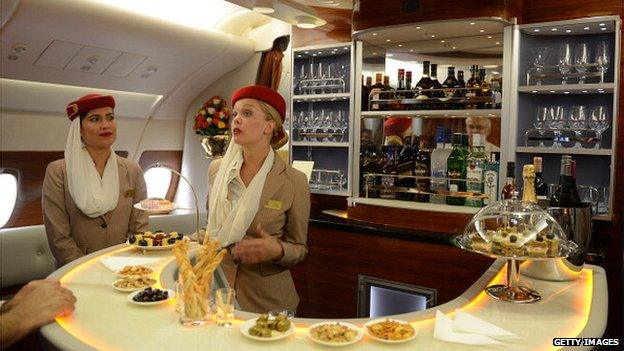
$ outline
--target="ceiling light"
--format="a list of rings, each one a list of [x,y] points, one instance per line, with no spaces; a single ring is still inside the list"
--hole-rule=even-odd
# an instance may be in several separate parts
[[[570,29],[566,29],[565,31],[566,33],[570,33],[573,31]]]
[[[319,51],[318,54],[322,54],[322,51]]]
[[[266,14],[270,14],[275,12],[274,6],[272,0],[256,0],[252,8],[253,11],[259,13]]]
[[[379,34],[375,33],[372,33],[372,36],[376,36]]]
[[[497,42],[494,44],[499,45],[500,45],[500,42]]]
[[[582,90],[582,93],[586,93],[589,91],[585,90]]]
[[[470,22],[470,25],[474,25],[477,23],[473,22]]]
[[[436,37],[433,33],[431,36],[431,38],[435,38]]]
[[[413,52],[414,52],[414,49],[411,49],[408,51]]]
[[[349,47],[345,47],[342,49],[346,50],[349,50]]]
[[[602,27],[607,25],[604,23],[601,23],[598,25]]]
[[[373,52],[372,55],[377,55],[377,53],[375,52]]]
[[[445,43],[445,40],[440,40],[441,43]]]
[[[479,31],[480,33],[484,33],[486,31],[484,29],[480,29]]]
[[[582,29],[587,30],[591,29],[589,28],[591,27],[585,27]]]
[[[86,61],[91,65],[92,65],[98,62],[99,61],[99,57],[95,56],[92,56],[86,59]]]
[[[568,91],[564,91],[564,94],[570,94],[570,92]]]
[[[608,29],[606,28],[602,27],[604,28],[600,28],[602,32],[603,31],[606,31]]]
[[[555,31],[559,30],[556,28],[552,28],[551,31],[555,32]]]
[[[458,48],[455,46],[452,47],[453,51],[454,50]]]
[[[386,42],[390,42],[392,40],[390,39],[386,39]]]
[[[294,19],[298,22],[296,22],[296,26],[299,28],[306,29],[317,28],[316,19],[310,16],[298,16]]]
[[[26,45],[22,44],[17,44],[12,47],[12,51],[16,54],[21,54],[27,51],[27,49]]]
[[[422,28],[420,26],[416,26],[417,31],[418,30]]]
[[[550,93],[555,93],[555,91],[554,90],[550,90]]]
[[[486,38],[491,39],[492,39],[492,36],[489,36]]]
[[[540,29],[537,29],[537,28],[532,31],[536,32],[540,32]]]
[[[402,44],[398,44],[398,47],[402,47],[403,45]]]
[[[536,93],[539,91],[535,90],[532,90],[532,93]]]

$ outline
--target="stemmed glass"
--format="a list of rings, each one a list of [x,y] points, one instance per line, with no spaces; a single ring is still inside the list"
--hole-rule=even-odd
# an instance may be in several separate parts
[[[538,77],[535,85],[541,85],[541,78],[539,75],[543,74],[544,70],[543,66],[544,66],[545,62],[549,55],[552,49],[548,47],[537,47],[530,50],[533,56],[533,60],[534,70],[537,75],[538,73]]]
[[[539,143],[539,147],[545,147],[543,139],[544,130],[546,127],[547,120],[549,119],[548,117],[550,109],[546,107],[539,107],[537,110],[537,114],[535,122],[533,124],[534,128],[538,130],[539,135],[540,139]]]
[[[570,128],[574,129],[575,139],[575,143],[574,148],[581,148],[580,140],[582,129],[587,129],[587,114],[586,110],[587,110],[585,106],[580,106],[576,105],[571,108],[569,116],[569,124]]]
[[[589,127],[595,131],[599,140],[595,147],[597,149],[601,148],[602,139],[602,135],[609,127],[610,123],[609,118],[609,114],[606,106],[594,106],[591,111],[589,122]]]
[[[558,62],[559,70],[562,75],[562,80],[561,84],[567,84],[567,78],[568,80],[567,74],[571,71],[572,57],[570,44],[566,43],[560,46],[559,53],[559,60]]]
[[[601,83],[604,83],[604,76],[609,67],[610,62],[609,61],[609,50],[606,41],[602,41],[597,44],[595,52],[595,60],[599,70],[601,74]]]
[[[575,50],[575,56],[574,60],[576,71],[582,74],[587,71],[587,65],[589,61],[589,55],[588,48],[586,43],[581,43],[576,45]],[[578,84],[584,84],[586,76],[582,75],[579,79]]]
[[[556,148],[561,146],[560,142],[561,130],[565,125],[565,112],[563,106],[551,106],[547,115],[547,124],[549,129],[553,129],[555,134],[555,143],[553,144]]]

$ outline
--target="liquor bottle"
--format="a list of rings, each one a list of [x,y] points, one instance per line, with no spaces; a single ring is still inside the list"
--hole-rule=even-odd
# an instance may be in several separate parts
[[[416,181],[416,187],[419,192],[415,197],[416,202],[429,202],[430,200],[429,192],[431,183],[429,178],[431,175],[431,151],[430,147],[431,141],[431,137],[422,135],[420,139],[419,151],[415,158],[414,175],[418,177],[427,177],[425,178],[418,178]]]
[[[493,98],[492,91],[489,84],[486,79],[486,69],[479,69],[479,82],[481,90],[479,92],[481,96],[489,99],[489,101],[482,103],[480,107],[483,108],[490,109],[494,108],[494,103]]]
[[[445,204],[446,202],[444,193],[446,192],[448,183],[447,178],[447,161],[451,151],[450,145],[445,143],[446,139],[445,134],[446,131],[444,127],[436,127],[436,147],[431,154],[431,175],[430,190],[431,188],[430,203]]]
[[[431,71],[432,89],[443,89],[442,84],[438,81],[437,74],[437,64],[431,64]],[[433,91],[431,96],[441,98],[439,97],[444,97],[444,92],[441,90],[436,90],[434,93]]]
[[[535,169],[534,165],[530,164],[523,165],[523,174],[522,172],[523,180],[523,192],[522,201],[534,203],[538,202],[534,186],[535,182]]]
[[[517,187],[515,181],[515,162],[511,161],[507,163],[506,183],[501,192],[501,199],[512,199],[513,193],[517,191]]]
[[[498,200],[499,186],[498,182],[499,168],[499,163],[496,158],[496,153],[491,153],[489,163],[485,166],[484,175],[484,194],[489,196],[483,200],[484,204],[487,205],[494,203]]]
[[[406,90],[405,83],[405,69],[398,69],[398,80],[396,92],[394,96],[395,101],[391,109],[396,110],[404,109],[405,105],[402,104],[402,100],[407,98],[405,90]]]
[[[405,76],[405,80],[406,90],[412,90],[412,72],[410,71],[406,71]],[[413,93],[406,93],[406,98],[410,99],[413,98]]]
[[[380,194],[380,198],[387,199],[396,199],[395,187],[396,185],[397,176],[399,173],[397,163],[397,148],[393,146],[386,146],[387,153],[386,162],[382,169],[381,184],[382,188]]]
[[[462,70],[458,70],[458,76],[457,78],[459,85],[460,88],[465,88],[466,86],[466,84],[464,80],[464,71]]]
[[[371,91],[372,79],[373,78],[369,76],[367,77],[366,78],[366,82],[365,86],[363,83],[362,87],[361,102],[361,110],[363,111],[367,111],[369,106],[369,95]]]
[[[398,173],[401,175],[406,175],[410,177],[400,178],[396,182],[398,186],[404,188],[403,190],[407,190],[415,187],[415,181],[412,177],[414,172],[414,161],[415,155],[411,153],[413,152],[412,141],[412,136],[405,136],[403,146],[398,156]],[[406,191],[397,192],[397,199],[408,201],[413,201],[414,197],[414,194]]]
[[[466,160],[470,153],[469,140],[469,135],[464,133],[462,133],[461,136],[461,148],[465,158],[466,158]]]
[[[471,152],[467,159],[466,186],[467,191],[481,196],[484,192],[483,182],[485,169],[488,162],[488,158],[485,152],[485,136],[482,134],[473,134],[473,143]],[[470,197],[466,199],[466,206],[479,207],[483,207],[483,201],[481,197]]]
[[[573,159],[568,155],[563,155],[561,162],[561,170],[560,174],[559,185],[550,199],[550,207],[578,207],[581,201],[577,189],[574,174],[575,169]]]
[[[383,74],[381,73],[376,73],[375,76],[375,84],[371,86],[371,91],[369,96],[370,96],[369,100],[376,100],[380,99],[380,93],[384,87],[382,82],[383,80]],[[370,105],[370,110],[379,110],[380,106],[379,102],[371,102]]]
[[[430,73],[430,61],[423,61],[423,72],[421,78],[416,85],[418,92],[416,99],[428,99],[431,93],[428,91],[433,87],[433,83],[429,75]],[[419,104],[423,106],[416,109],[426,109],[425,104]]]
[[[455,89],[460,88],[459,81],[455,78],[454,67],[450,66],[452,67],[448,67],[448,74],[446,80],[441,84],[444,89],[444,96],[449,99],[455,97],[458,91]],[[449,109],[453,109],[457,108],[456,104],[448,103],[447,105]]]
[[[478,66],[474,64],[471,68],[471,77],[466,84],[466,88],[468,88],[465,94],[466,98],[473,99],[477,96],[477,92],[480,88],[479,80],[478,75]],[[465,106],[466,109],[474,109],[478,108],[478,104],[473,101],[468,101]]]
[[[392,105],[394,94],[393,92],[395,89],[391,87],[389,82],[390,80],[389,76],[385,75],[383,81],[382,94],[380,94],[380,99],[385,101],[380,103],[380,109],[383,110],[388,110],[392,109]]]
[[[462,133],[455,133],[452,140],[453,148],[447,160],[447,175],[449,179],[448,188],[449,192],[466,192],[466,185],[465,181],[466,177],[466,156],[462,148]],[[451,196],[450,195],[446,197],[446,204],[462,206],[465,204],[465,197]]]
[[[362,163],[362,169],[361,173],[363,178],[361,182],[363,185],[363,191],[366,197],[373,198],[378,198],[380,195],[379,191],[376,187],[381,184],[380,178],[377,176],[372,176],[372,174],[380,174],[381,172],[379,161],[379,157],[375,145],[369,144]]]
[[[535,168],[535,183],[534,185],[537,199],[540,206],[544,207],[548,207],[548,184],[544,181],[542,173],[543,162],[541,157],[533,157],[533,164]]]

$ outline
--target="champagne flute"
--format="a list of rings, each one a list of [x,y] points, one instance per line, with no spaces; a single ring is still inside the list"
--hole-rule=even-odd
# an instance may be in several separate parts
[[[567,84],[567,80],[568,78],[567,74],[571,71],[572,55],[571,51],[571,47],[569,43],[565,43],[560,46],[559,55],[559,60],[558,62],[559,70],[562,75],[562,84]]]
[[[533,124],[534,128],[538,130],[539,135],[540,139],[539,143],[539,147],[545,147],[543,138],[544,130],[546,127],[547,119],[548,121],[549,110],[547,107],[541,106],[543,107],[538,107],[537,112],[536,120]]]
[[[582,129],[587,129],[587,110],[585,106],[576,105],[571,108],[569,116],[569,126],[574,129],[575,139],[575,143],[574,148],[578,149],[581,147],[580,142],[581,133]]]
[[[601,148],[602,138],[602,133],[608,129],[610,124],[608,111],[606,106],[594,106],[591,111],[589,122],[589,127],[595,130],[598,140],[595,147],[597,149]]]
[[[588,48],[586,43],[581,43],[576,45],[575,50],[575,56],[574,60],[575,66],[577,72],[583,74],[587,71],[587,65],[589,61],[589,55]],[[578,82],[580,84],[584,84],[586,76],[581,75]]]
[[[547,118],[547,124],[549,128],[554,130],[555,137],[555,141],[553,145],[558,149],[561,145],[560,140],[561,134],[561,130],[565,125],[565,111],[563,106],[551,106],[548,113]]]
[[[595,52],[595,59],[598,69],[601,74],[601,78],[600,82],[604,84],[604,76],[609,67],[610,62],[609,61],[609,50],[606,41],[602,41],[597,44]]]

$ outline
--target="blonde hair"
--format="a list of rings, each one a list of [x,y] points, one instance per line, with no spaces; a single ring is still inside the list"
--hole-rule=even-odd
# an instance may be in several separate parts
[[[276,150],[280,148],[288,142],[288,136],[285,132],[283,126],[282,118],[278,111],[274,107],[267,103],[263,101],[257,100],[261,108],[266,115],[268,120],[272,120],[275,124],[272,137],[270,143],[273,149]]]

